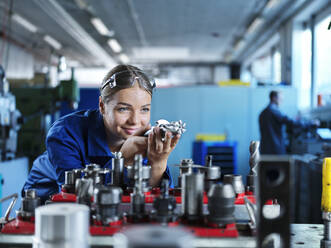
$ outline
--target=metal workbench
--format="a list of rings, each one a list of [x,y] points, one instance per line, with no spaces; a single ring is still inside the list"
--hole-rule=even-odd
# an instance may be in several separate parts
[[[300,248],[305,247],[309,248],[320,247],[320,241],[323,235],[323,225],[319,224],[291,224],[291,247]],[[255,237],[242,235],[238,238],[196,238],[194,242],[195,247],[211,247],[209,248],[218,247],[256,247]],[[0,234],[0,247],[12,248],[23,247],[32,247],[32,242],[33,236],[29,235],[8,235]],[[113,237],[99,236],[101,237],[90,237],[91,248],[112,247],[114,242]]]

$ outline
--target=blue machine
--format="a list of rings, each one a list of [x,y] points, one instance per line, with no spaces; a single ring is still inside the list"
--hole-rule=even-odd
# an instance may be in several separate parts
[[[237,142],[234,141],[216,142],[195,141],[193,144],[193,159],[195,164],[205,165],[205,159],[206,155],[213,155],[213,165],[221,166],[222,175],[227,174],[234,174],[238,173],[237,158]]]

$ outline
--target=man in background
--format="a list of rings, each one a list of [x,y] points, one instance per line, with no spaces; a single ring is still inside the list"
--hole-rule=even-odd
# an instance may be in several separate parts
[[[297,121],[290,118],[284,114],[279,110],[279,106],[282,101],[282,94],[277,91],[271,91],[269,95],[270,102],[266,108],[260,113],[259,118],[259,124],[261,137],[260,150],[260,154],[275,154],[277,155],[286,154],[285,140],[283,132],[283,127],[287,125],[294,127],[301,127],[302,129],[306,128],[315,127],[319,126],[319,120],[314,120],[306,123],[299,120]]]

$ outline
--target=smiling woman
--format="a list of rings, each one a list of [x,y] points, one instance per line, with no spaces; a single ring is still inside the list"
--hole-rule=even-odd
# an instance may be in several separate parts
[[[38,196],[45,200],[52,194],[58,193],[64,181],[65,171],[72,170],[78,168],[84,168],[86,164],[95,163],[104,168],[111,168],[112,152],[121,152],[125,160],[125,165],[133,164],[134,154],[141,154],[147,158],[151,168],[150,184],[154,186],[158,184],[162,177],[169,178],[171,183],[171,178],[167,164],[168,157],[175,147],[181,135],[172,137],[172,133],[167,133],[163,142],[161,138],[160,130],[156,127],[147,137],[143,136],[146,131],[150,129],[150,112],[152,95],[155,83],[139,68],[128,65],[119,65],[111,70],[104,79],[100,88],[99,109],[81,111],[70,114],[61,118],[54,123],[49,131],[46,141],[46,152],[38,157],[34,162],[27,181],[24,186],[24,190],[29,189],[35,189]]]

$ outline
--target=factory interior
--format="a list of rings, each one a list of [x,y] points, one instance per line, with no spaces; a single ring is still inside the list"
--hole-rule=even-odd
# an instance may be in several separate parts
[[[331,0],[17,0],[0,0],[0,247],[67,248],[110,247],[123,248],[264,247],[331,247]]]

